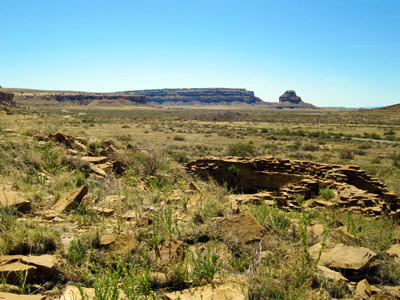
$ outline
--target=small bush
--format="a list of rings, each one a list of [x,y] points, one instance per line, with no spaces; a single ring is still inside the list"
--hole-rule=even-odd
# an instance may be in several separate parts
[[[206,247],[208,248],[202,253],[198,250],[197,257],[193,257],[193,272],[192,274],[193,278],[193,282],[197,285],[201,285],[204,281],[210,283],[213,279],[216,274],[221,270],[222,266],[219,255],[213,252],[211,252],[210,247]]]
[[[329,200],[335,197],[335,193],[334,190],[330,189],[329,187],[325,188],[321,188],[319,191],[319,194],[323,199],[328,200]]]
[[[353,154],[351,150],[347,148],[344,148],[339,151],[339,158],[342,159],[349,160],[354,158]]]
[[[185,137],[181,135],[175,135],[173,138],[173,140],[178,141],[185,141]]]
[[[256,154],[256,150],[253,144],[251,143],[240,142],[233,144],[229,145],[228,150],[228,155],[233,156],[245,157],[246,156],[255,156]]]

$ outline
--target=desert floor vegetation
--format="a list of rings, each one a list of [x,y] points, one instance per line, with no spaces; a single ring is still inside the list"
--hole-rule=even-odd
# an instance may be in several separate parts
[[[101,107],[86,106],[52,107],[16,107],[11,115],[0,112],[0,267],[0,291],[22,294],[39,294],[53,300],[68,296],[85,299],[190,299],[190,295],[203,295],[205,300],[217,294],[234,299],[319,299],[367,297],[377,294],[398,299],[400,279],[398,214],[383,215],[376,218],[338,209],[335,205],[312,209],[318,203],[327,203],[337,198],[337,190],[328,186],[322,186],[308,199],[296,194],[297,203],[293,209],[283,209],[271,202],[243,201],[236,208],[231,205],[232,194],[242,194],[226,185],[188,173],[184,163],[210,156],[220,158],[228,156],[268,158],[272,156],[283,160],[304,161],[335,165],[358,165],[370,175],[379,179],[395,197],[400,194],[400,119],[395,112],[374,110],[348,110],[282,111],[247,108],[211,108]],[[339,248],[343,251],[365,251],[371,259],[361,266],[350,268],[320,266],[330,252]],[[233,177],[243,176],[242,170],[232,165],[229,169]]]

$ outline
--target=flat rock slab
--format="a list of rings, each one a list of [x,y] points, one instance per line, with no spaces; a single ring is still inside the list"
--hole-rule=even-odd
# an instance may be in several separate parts
[[[400,244],[397,244],[393,245],[387,250],[384,252],[390,255],[396,257],[394,258],[400,259]]]
[[[99,246],[111,255],[117,255],[132,252],[137,246],[138,242],[132,235],[120,232],[115,232],[108,234],[104,234],[100,236],[100,241]]]
[[[103,163],[107,161],[108,159],[108,157],[104,156],[94,157],[88,156],[84,156],[86,157],[82,157],[81,160],[85,162],[97,164]]]
[[[343,281],[347,282],[348,281],[341,273],[330,269],[324,266],[319,266],[321,265],[317,266],[319,272],[327,279],[333,281]]]
[[[0,299],[3,300],[45,300],[46,298],[46,296],[40,295],[26,295],[14,294],[10,293],[0,292]]]
[[[368,248],[360,247],[345,246],[342,244],[338,244],[333,248],[329,249],[325,249],[322,253],[318,264],[329,268],[340,269],[362,270],[371,261],[377,254]]]
[[[268,237],[268,233],[266,229],[257,222],[253,215],[246,213],[248,214],[243,214],[222,218],[217,221],[218,230],[225,235],[229,235],[234,238],[237,238],[240,242],[253,248],[260,248],[260,243],[264,243]]]
[[[192,300],[203,300],[207,299],[218,300],[228,300],[226,299],[235,300],[242,300],[246,299],[245,295],[239,286],[230,284],[223,284],[216,286],[209,285],[193,288],[187,289],[180,291],[165,294],[166,299],[173,300],[171,299]]]
[[[15,191],[7,190],[3,190],[5,191],[0,191],[0,205],[3,207],[15,207],[17,210],[22,211],[27,211],[31,210],[31,208],[30,201],[25,199],[16,192]]]
[[[59,299],[60,300],[82,300],[82,297],[80,292],[77,286],[71,285],[67,285],[63,292],[63,293]],[[88,298],[84,298],[88,300],[94,299],[95,295],[95,290],[92,288],[82,288],[84,295]]]
[[[26,277],[26,283],[39,283],[43,282],[47,280],[54,275],[55,271],[56,257],[52,255],[29,256],[17,255],[5,255],[0,257],[0,277],[5,278],[9,284],[19,284],[19,280],[18,276],[19,272],[23,272]]]
[[[168,240],[157,246],[150,253],[150,257],[158,263],[162,265],[169,265],[183,260],[184,258],[184,244],[182,241],[176,240]]]
[[[65,210],[68,210],[77,208],[85,195],[88,193],[88,186],[84,185],[80,187],[66,194],[65,194],[54,204],[53,209],[56,212],[61,212]]]

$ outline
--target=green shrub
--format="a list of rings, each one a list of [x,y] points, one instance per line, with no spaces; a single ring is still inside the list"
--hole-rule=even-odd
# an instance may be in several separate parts
[[[290,225],[290,220],[283,211],[276,207],[274,207],[264,204],[259,205],[253,205],[250,207],[250,211],[258,222],[268,230],[273,230],[278,233],[282,233],[287,231]]]
[[[340,149],[339,154],[339,158],[342,159],[349,160],[354,158],[352,151],[353,150],[351,150],[347,148],[342,148],[344,149]]]
[[[204,281],[210,283],[213,279],[216,274],[221,270],[222,266],[219,255],[213,252],[211,252],[210,247],[206,247],[208,248],[202,252],[197,251],[197,255],[193,257],[193,270],[192,274],[193,278],[193,282],[197,285],[201,285]]]
[[[325,200],[329,200],[335,197],[335,193],[334,190],[333,190],[328,187],[324,188],[320,188],[319,191],[319,195]]]
[[[243,142],[237,142],[239,143],[232,144],[228,146],[228,149],[227,154],[231,156],[236,156],[243,157],[250,156],[254,156],[256,155],[256,151],[255,147],[252,143],[248,142],[249,143]]]

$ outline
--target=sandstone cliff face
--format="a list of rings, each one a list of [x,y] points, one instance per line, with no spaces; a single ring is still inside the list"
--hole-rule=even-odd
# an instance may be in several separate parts
[[[10,93],[1,92],[0,90],[0,104],[8,106],[15,106],[15,101],[13,100],[14,98],[14,94]]]
[[[303,101],[302,100],[302,99],[296,95],[296,92],[292,90],[287,90],[284,94],[279,97],[279,101],[280,103],[284,103],[288,102],[294,104],[298,104]]]
[[[60,102],[71,101],[78,102],[81,104],[88,104],[95,100],[125,100],[137,104],[146,104],[146,96],[142,95],[129,95],[113,94],[83,93],[74,93],[68,94],[64,93],[60,94],[54,96],[56,100]]]
[[[215,88],[206,88],[200,89],[161,89],[145,90],[127,91],[122,93],[133,93],[146,96],[148,103],[159,104],[165,104],[169,103],[174,104],[229,104],[235,103],[254,104],[263,104],[264,102],[259,98],[254,96],[254,92],[243,89]]]

